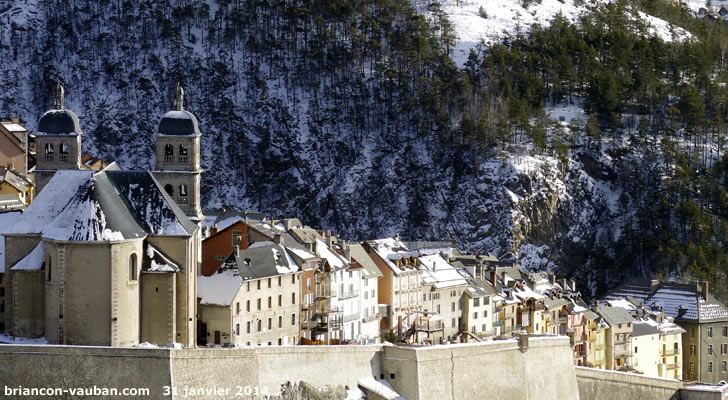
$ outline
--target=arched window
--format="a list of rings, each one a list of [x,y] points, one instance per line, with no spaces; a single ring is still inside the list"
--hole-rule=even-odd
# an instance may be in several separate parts
[[[62,143],[60,144],[59,157],[59,161],[62,162],[67,162],[68,160],[68,151],[69,147],[67,143]]]
[[[132,253],[129,258],[129,280],[132,281],[136,281],[137,279],[137,257],[136,253]]]
[[[174,196],[174,192],[173,187],[171,184],[166,184],[164,188],[168,195],[173,196]]]
[[[186,145],[181,144],[180,146],[179,144],[179,155],[178,159],[179,163],[187,163],[188,159],[188,149]]]
[[[45,154],[53,154],[54,152],[54,148],[52,143],[46,143],[45,146]]]
[[[173,158],[174,146],[170,144],[166,144],[164,148],[164,161],[169,163],[173,162]]]
[[[180,186],[179,184],[179,189],[180,203],[183,204],[187,204],[187,187],[185,184],[181,184]]]
[[[65,143],[61,143],[60,150],[60,154],[68,154],[69,147],[67,143],[63,142]]]

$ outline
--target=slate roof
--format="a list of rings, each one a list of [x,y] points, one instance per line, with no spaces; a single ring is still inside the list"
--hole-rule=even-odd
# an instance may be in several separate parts
[[[161,119],[158,129],[158,133],[162,135],[185,136],[199,136],[201,135],[196,117],[190,112],[185,110],[179,111],[169,111]]]
[[[640,336],[658,334],[660,333],[660,330],[655,326],[647,322],[639,321],[635,321],[632,326],[632,331],[631,336],[635,337],[636,336]]]
[[[354,243],[349,245],[351,257],[364,267],[363,276],[365,278],[376,278],[384,276],[375,263],[360,244]]]
[[[174,236],[190,236],[197,228],[184,214],[148,171],[119,171],[106,170],[95,173],[88,171],[57,171],[35,200],[7,233],[14,234],[40,234],[47,239],[67,241],[110,241],[141,238],[147,235]]]
[[[40,119],[38,125],[38,135],[82,135],[78,118],[71,110],[65,109],[54,109],[46,112]]]
[[[230,261],[234,262],[243,281],[276,276],[286,274],[294,273],[299,270],[298,266],[293,260],[283,246],[269,242],[253,248],[253,245],[247,249],[240,251],[238,256],[234,251],[231,255]]]
[[[625,324],[634,322],[634,320],[629,312],[623,308],[619,307],[597,307],[596,312],[610,325],[621,324]]]
[[[644,303],[647,298],[649,297],[652,292],[652,281],[648,279],[632,279],[623,283],[616,288],[609,291],[602,299],[605,300],[617,300],[630,296]]]

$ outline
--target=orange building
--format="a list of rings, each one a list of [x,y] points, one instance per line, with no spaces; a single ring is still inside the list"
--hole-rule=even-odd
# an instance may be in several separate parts
[[[202,241],[202,253],[201,274],[205,276],[211,276],[225,259],[231,254],[236,245],[243,249],[247,249],[250,242],[248,236],[248,227],[243,219],[241,219],[218,231],[213,228],[211,235]]]

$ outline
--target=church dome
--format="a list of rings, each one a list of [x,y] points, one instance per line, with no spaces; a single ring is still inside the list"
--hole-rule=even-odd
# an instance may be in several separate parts
[[[189,136],[196,136],[200,135],[197,118],[193,114],[185,110],[168,111],[162,118],[159,125],[158,133],[164,135]]]
[[[38,134],[63,135],[78,135],[82,134],[79,124],[79,120],[75,113],[67,109],[53,109],[46,112],[41,118],[38,125]]]

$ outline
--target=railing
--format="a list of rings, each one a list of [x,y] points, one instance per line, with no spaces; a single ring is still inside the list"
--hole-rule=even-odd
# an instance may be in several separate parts
[[[302,303],[301,305],[301,309],[304,310],[308,310],[314,308],[314,304],[312,303]]]
[[[60,155],[59,156],[59,162],[67,162],[68,160],[68,155],[62,154]]]
[[[188,198],[185,196],[180,196],[179,200],[179,204],[187,204],[188,202]]]
[[[679,363],[667,364],[666,363],[666,368],[669,369],[677,369],[681,368],[681,364],[678,362]]]
[[[181,163],[187,163],[188,161],[188,156],[184,155],[185,156],[179,156],[178,158],[178,162]]]
[[[54,160],[54,156],[52,154],[49,154],[45,155],[45,161],[48,162],[53,162]]]
[[[414,326],[415,330],[420,331],[433,331],[444,330],[444,323],[440,319],[436,321],[415,321]]]
[[[357,320],[361,317],[360,316],[359,314],[350,314],[352,315],[347,315],[343,317],[343,322],[349,322]]]
[[[500,327],[504,325],[503,321],[494,321],[492,325],[494,327]]]
[[[371,314],[367,315],[366,317],[362,318],[362,322],[370,322],[377,319],[381,318],[381,314],[378,312],[379,313]]]
[[[349,291],[343,292],[339,295],[339,299],[346,299],[356,297],[359,295],[359,292],[355,290],[353,291]]]
[[[677,355],[679,354],[679,350],[674,348],[670,349],[667,349],[662,352],[662,356],[672,356]]]
[[[598,343],[596,346],[596,350],[604,350],[606,346],[605,343]]]
[[[314,320],[304,320],[302,324],[302,328],[307,329],[309,329],[317,327],[319,325],[318,321]]]
[[[167,163],[172,163],[174,159],[173,155],[165,155],[164,158],[164,162]]]

